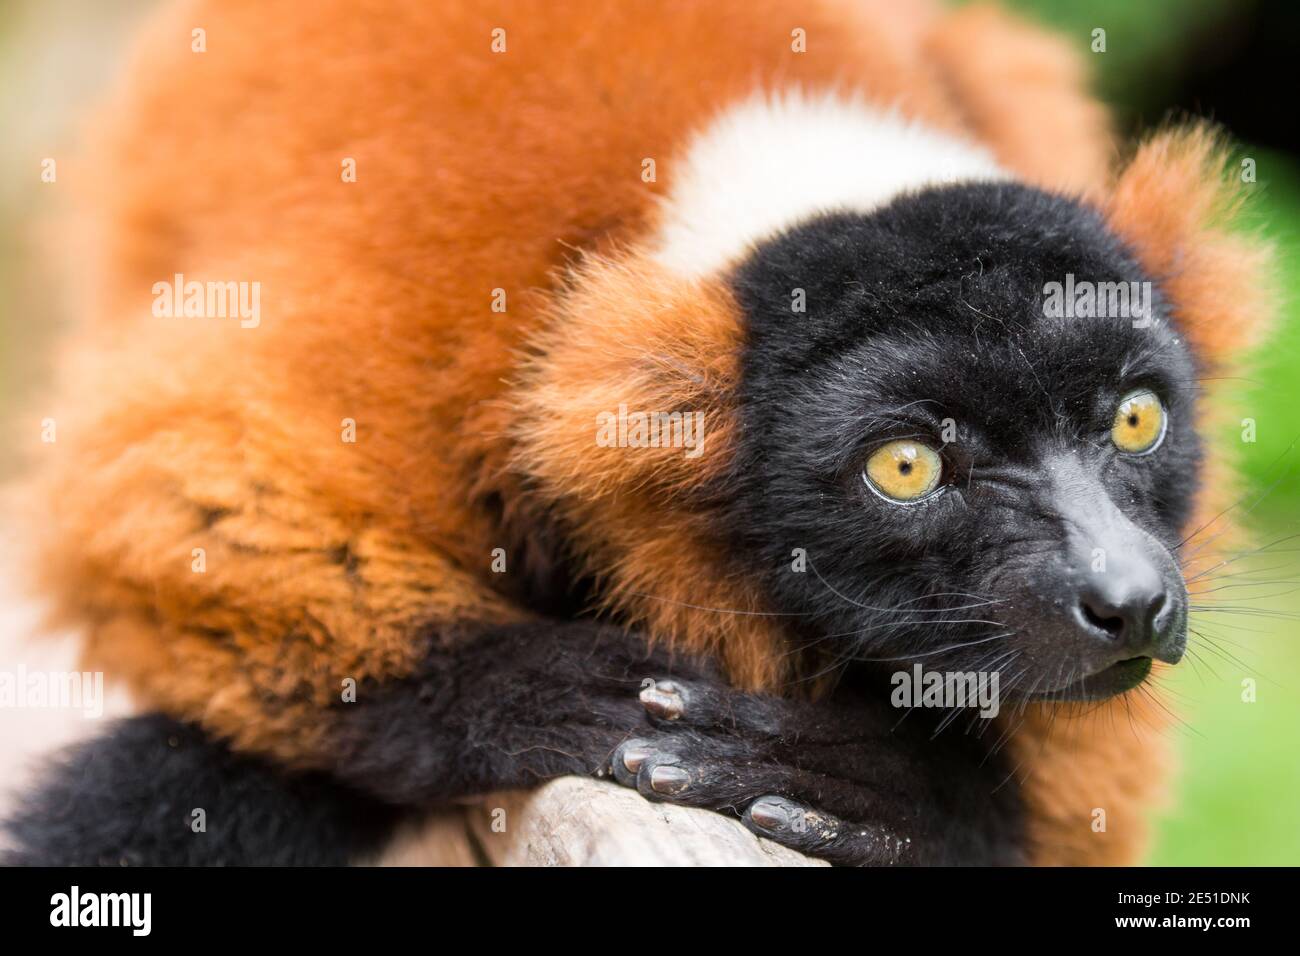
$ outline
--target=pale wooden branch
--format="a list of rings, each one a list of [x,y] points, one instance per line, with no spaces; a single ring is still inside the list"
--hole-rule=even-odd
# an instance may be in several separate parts
[[[535,791],[494,795],[456,812],[442,814],[406,834],[381,862],[392,865],[605,866],[815,866],[826,865],[754,835],[733,818],[709,811],[651,803],[635,792],[607,782],[575,777],[558,779]]]

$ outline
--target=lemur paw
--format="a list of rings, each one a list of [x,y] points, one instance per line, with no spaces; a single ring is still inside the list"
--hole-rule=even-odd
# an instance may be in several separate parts
[[[676,680],[656,682],[641,689],[640,700],[655,732],[625,740],[612,754],[609,768],[614,779],[652,800],[735,813],[752,832],[809,855],[848,865],[891,865],[910,861],[912,840],[879,823],[853,823],[819,807],[828,803],[833,810],[859,818],[867,808],[880,803],[879,795],[871,786],[833,778],[792,764],[789,753],[791,737],[800,735],[790,703],[778,699],[739,694],[725,688]],[[862,729],[819,713],[804,729],[823,740],[850,738]]]

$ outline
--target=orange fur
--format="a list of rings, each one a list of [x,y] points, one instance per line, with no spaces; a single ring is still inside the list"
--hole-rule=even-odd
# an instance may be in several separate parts
[[[537,357],[525,367],[516,409],[517,467],[535,477],[541,494],[561,512],[581,544],[587,568],[604,579],[605,608],[659,640],[693,651],[719,655],[735,682],[752,689],[778,687],[789,677],[790,656],[780,629],[752,613],[764,610],[763,599],[742,575],[728,572],[728,557],[714,538],[698,490],[727,461],[736,426],[733,411],[742,329],[728,290],[717,282],[684,282],[642,257],[589,262],[574,278],[574,291],[557,304],[557,318],[535,342]],[[632,409],[687,409],[704,413],[706,452],[692,460],[679,448],[639,449],[637,455],[595,445],[597,415],[617,409],[621,403]]]
[[[933,125],[981,138],[1009,168],[1038,183],[1101,195],[1110,149],[1102,110],[1082,91],[1079,66],[1052,39],[984,8],[948,14],[927,4],[713,0],[708,3],[329,1],[306,4],[195,0],[167,13],[150,30],[89,164],[82,165],[96,237],[87,309],[48,415],[58,420],[58,443],[41,447],[33,487],[37,586],[89,632],[88,662],[127,677],[147,704],[202,723],[239,746],[306,767],[327,762],[318,715],[345,679],[404,675],[419,653],[412,636],[427,621],[520,616],[488,570],[493,548],[552,508],[576,529],[581,555],[608,585],[607,612],[678,646],[718,654],[740,685],[773,688],[793,677],[782,634],[763,620],[706,609],[761,610],[763,597],[727,568],[692,492],[726,453],[739,324],[720,283],[686,284],[651,265],[639,251],[690,131],[756,88],[852,89]],[[1226,296],[1250,290],[1235,240],[1205,226],[1215,203],[1194,149],[1156,143],[1140,153],[1111,194],[1109,214],[1191,318],[1195,344],[1210,356],[1237,345],[1247,327]],[[1147,742],[1129,744],[1106,725],[1045,738],[1042,714],[1017,735],[1044,862],[1130,858],[1139,842],[1137,818],[1159,779]],[[706,410],[708,455],[606,455],[593,442],[596,413],[619,405]],[[261,327],[152,317],[151,287],[179,272],[192,279],[260,281],[264,292]],[[1112,838],[1090,840],[1086,807],[1111,807]],[[192,27],[207,30],[208,53],[189,52]],[[808,53],[791,53],[790,31],[807,30]],[[507,53],[490,52],[492,28],[506,29]],[[658,160],[658,183],[640,180],[645,157]],[[357,160],[357,183],[340,181],[343,158]],[[508,313],[490,311],[494,288],[507,291]],[[205,548],[207,571],[191,571],[192,549]],[[357,443],[340,440],[344,419],[356,421]],[[564,291],[563,268],[586,253]]]
[[[928,39],[927,49],[939,64],[970,128],[993,148],[999,160],[1035,185],[1052,190],[1095,195],[1104,183],[1115,155],[1106,109],[1084,93],[1084,68],[1062,40],[1015,19],[992,5],[977,4],[957,10],[943,21]]]
[[[61,501],[55,523],[38,529],[37,584],[90,630],[89,661],[125,675],[146,699],[252,748],[309,763],[325,758],[287,726],[315,727],[310,708],[335,691],[339,679],[401,675],[416,652],[408,636],[421,620],[446,610],[494,619],[511,612],[486,569],[508,530],[532,521],[506,439],[518,414],[504,398],[518,348],[546,317],[553,276],[575,249],[603,248],[646,232],[686,135],[757,84],[864,87],[941,125],[956,119],[914,47],[843,31],[836,5],[789,9],[781,2],[668,3],[648,30],[646,8],[617,2],[476,4],[338,0],[306,5],[193,1],[169,10],[148,32],[95,148],[70,177],[86,182],[95,253],[85,318],[58,395],[44,411],[59,422],[59,442],[42,447],[36,502]],[[258,280],[264,289],[262,324],[254,330],[151,316],[152,285],[180,273],[190,280]],[[789,51],[794,25],[814,38],[810,55]],[[201,546],[210,552],[206,575],[190,572],[190,553]],[[361,541],[376,541],[398,564],[361,555]],[[642,158],[660,159],[659,182],[640,180]],[[206,29],[208,52],[190,52],[192,27]],[[357,160],[358,182],[340,182],[342,158]],[[506,29],[508,53],[491,53],[492,28]],[[510,503],[501,523],[482,505],[493,497]],[[489,311],[495,288],[507,290],[508,314]],[[357,443],[340,442],[343,419],[356,421]],[[344,550],[359,559],[355,571],[333,557]]]
[[[1277,295],[1271,279],[1271,257],[1268,245],[1234,227],[1245,200],[1245,186],[1233,174],[1225,143],[1204,125],[1159,133],[1141,146],[1116,181],[1105,208],[1113,229],[1131,243],[1147,272],[1157,277],[1200,356],[1221,372],[1234,355],[1257,342],[1268,327]]]

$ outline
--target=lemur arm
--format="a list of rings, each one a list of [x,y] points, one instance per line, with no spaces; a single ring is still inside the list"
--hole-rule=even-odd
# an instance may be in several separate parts
[[[326,770],[291,775],[214,740],[197,728],[156,714],[132,719],[64,756],[8,826],[18,846],[8,862],[54,864],[345,863],[378,848],[403,810],[426,808],[442,800],[534,784],[565,774],[606,773],[652,799],[735,812],[756,832],[807,853],[848,864],[1018,862],[1023,850],[1014,788],[996,788],[1004,769],[967,736],[952,735],[927,743],[921,721],[900,732],[896,710],[859,705],[801,704],[729,690],[707,664],[669,657],[618,629],[583,623],[534,623],[521,625],[449,628],[431,636],[420,670],[401,680],[360,687],[356,702],[335,704],[319,715],[333,756]],[[205,830],[190,827],[197,809],[203,810]]]

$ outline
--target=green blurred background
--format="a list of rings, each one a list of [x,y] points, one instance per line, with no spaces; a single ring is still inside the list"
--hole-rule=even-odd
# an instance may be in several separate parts
[[[1243,557],[1227,571],[1236,575],[1203,599],[1216,609],[1196,614],[1190,656],[1166,684],[1181,723],[1169,732],[1181,754],[1182,772],[1158,822],[1152,864],[1300,864],[1300,763],[1293,738],[1300,727],[1300,594],[1289,593],[1299,579],[1293,555],[1300,540],[1300,471],[1300,318],[1294,305],[1300,288],[1300,137],[1292,95],[1300,44],[1300,3],[1241,0],[1005,0],[1015,9],[1060,31],[1089,60],[1098,93],[1114,107],[1121,132],[1132,137],[1181,115],[1209,116],[1221,121],[1238,140],[1237,156],[1257,160],[1253,223],[1277,242],[1285,304],[1281,328],[1242,381],[1233,383],[1233,419],[1255,418],[1258,441],[1243,444],[1236,429],[1217,438],[1236,447],[1249,490],[1245,510],[1252,543],[1276,543],[1265,556]],[[50,192],[34,182],[40,160],[76,143],[77,118],[111,79],[126,36],[155,0],[3,0],[0,4],[0,356],[0,396],[8,414],[45,377],[47,346],[61,322],[67,290],[44,268],[38,249],[42,224],[58,213]],[[1242,680],[1257,681],[1256,702],[1242,702]],[[1093,30],[1106,30],[1106,52],[1092,52]],[[0,476],[13,467],[0,445]]]

